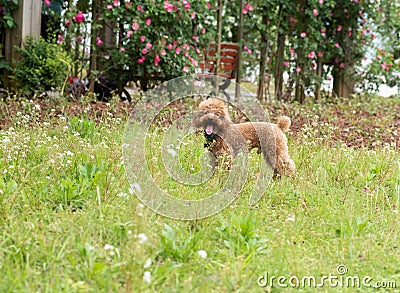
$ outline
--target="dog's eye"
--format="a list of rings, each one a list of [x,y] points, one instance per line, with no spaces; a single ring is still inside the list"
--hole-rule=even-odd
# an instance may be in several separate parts
[[[222,116],[218,113],[216,113],[216,116],[218,117]]]

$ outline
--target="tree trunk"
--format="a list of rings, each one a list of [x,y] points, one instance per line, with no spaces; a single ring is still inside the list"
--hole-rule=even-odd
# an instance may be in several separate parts
[[[238,49],[237,56],[236,73],[235,96],[236,100],[239,100],[241,95],[240,91],[241,75],[242,51],[243,45],[242,47],[243,27],[243,16],[242,12],[243,4],[243,0],[240,0],[239,15],[239,19],[238,40]]]
[[[351,76],[349,71],[345,72],[345,70],[341,69],[335,69],[334,72],[333,90],[333,94],[338,97],[350,98],[354,93],[354,86],[355,82],[354,81],[350,76]]]
[[[320,102],[321,100],[321,83],[322,79],[323,65],[321,58],[318,58],[317,61],[317,71],[318,83],[316,87],[316,91],[315,96],[316,101]]]
[[[97,3],[97,1],[92,1],[92,19],[91,34],[91,38],[90,59],[88,77],[89,75],[89,91],[92,95],[94,92],[94,88],[95,78],[94,73],[97,69],[96,55],[94,51],[95,51],[96,45],[96,39],[98,35],[98,30],[93,27],[96,27],[97,21],[97,17],[99,14]]]
[[[278,35],[277,44],[277,58],[276,62],[275,79],[275,96],[277,100],[281,100],[283,92],[283,77],[284,67],[283,62],[284,64],[284,58],[285,42],[286,36],[281,34]]]
[[[269,36],[268,31],[264,29],[269,26],[268,25],[268,17],[265,13],[262,17],[262,22],[264,31],[262,32],[261,36],[262,40],[261,55],[260,66],[259,77],[257,93],[257,97],[259,101],[264,101],[264,97],[263,97],[265,85],[265,76],[267,60],[268,56]]]

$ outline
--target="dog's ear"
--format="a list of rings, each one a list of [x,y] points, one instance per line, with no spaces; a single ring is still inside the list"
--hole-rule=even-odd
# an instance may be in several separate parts
[[[220,115],[219,118],[221,120],[222,124],[223,125],[227,126],[231,124],[232,123],[230,119],[229,114],[228,116]]]

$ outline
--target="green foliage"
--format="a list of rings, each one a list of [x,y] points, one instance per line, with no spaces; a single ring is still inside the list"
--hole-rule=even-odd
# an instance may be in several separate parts
[[[376,24],[376,28],[374,32],[374,41],[371,52],[369,52],[368,65],[363,73],[363,77],[369,82],[362,84],[364,88],[371,89],[370,91],[373,92],[382,84],[386,84],[393,87],[397,85],[400,93],[400,24],[399,20],[400,14],[400,6],[394,1],[383,1],[373,15]]]
[[[160,250],[157,255],[162,259],[166,260],[170,260],[178,262],[188,262],[195,252],[197,251],[199,242],[203,234],[198,232],[192,235],[179,231],[174,230],[170,225],[164,223],[164,228],[161,232],[160,242],[161,244]]]
[[[95,126],[96,126],[95,122],[86,118],[71,117],[69,120],[69,129],[73,134],[77,134],[82,138],[92,139],[94,136],[96,132]]]
[[[216,228],[216,232],[223,240],[224,244],[227,248],[231,250],[237,255],[244,253],[253,253],[257,249],[262,248],[262,244],[258,242],[258,235],[255,233],[257,225],[254,213],[250,212],[244,215],[240,215],[232,214],[229,222],[224,222],[220,227]]]
[[[18,0],[0,0],[0,31],[2,31],[7,28],[14,28],[17,26],[16,25],[11,15],[13,11],[18,9]]]
[[[48,43],[42,39],[38,41],[28,38],[27,41],[26,46],[18,49],[22,57],[21,61],[17,62],[13,71],[14,75],[13,78],[17,83],[17,87],[15,90],[24,94],[31,95],[37,92],[43,92],[52,89],[61,89],[65,83],[67,79],[71,62],[71,60],[67,53],[58,45]]]
[[[4,34],[6,29],[16,28],[16,25],[11,15],[13,11],[18,9],[18,0],[0,0],[0,33],[1,41],[4,42]],[[4,61],[3,50],[3,43],[1,43],[0,46],[0,70],[5,69],[10,70],[10,66],[9,62]]]

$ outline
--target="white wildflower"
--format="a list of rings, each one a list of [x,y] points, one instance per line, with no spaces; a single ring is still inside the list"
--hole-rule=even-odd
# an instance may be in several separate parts
[[[151,283],[151,272],[147,271],[145,271],[143,275],[143,281],[149,284]]]
[[[292,215],[290,216],[285,220],[288,221],[293,221],[294,223],[295,219],[295,217],[296,216]]]
[[[144,269],[148,268],[152,265],[152,261],[151,258],[148,258],[146,262],[143,267]]]
[[[105,244],[104,249],[107,250],[113,250],[114,248],[114,246],[110,244]]]
[[[199,250],[198,253],[198,254],[201,258],[206,259],[207,257],[207,252],[203,250]]]
[[[139,238],[139,243],[143,244],[144,243],[148,241],[148,238],[146,234],[142,233],[141,233],[137,235],[138,240]]]

